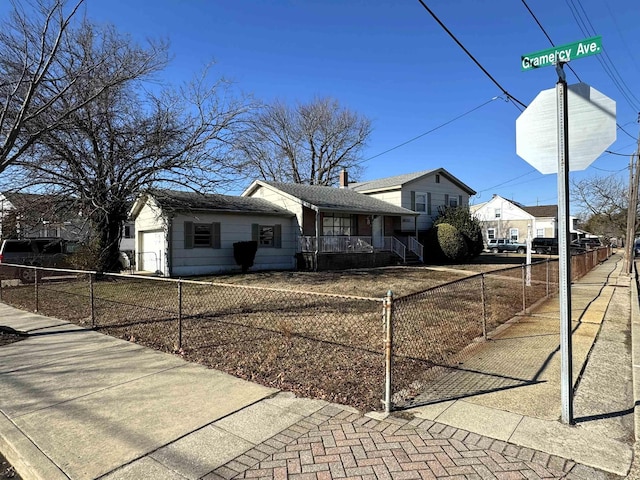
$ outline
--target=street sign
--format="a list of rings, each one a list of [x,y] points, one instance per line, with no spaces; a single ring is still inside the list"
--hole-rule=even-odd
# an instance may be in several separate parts
[[[585,83],[579,83],[568,86],[568,136],[570,156],[569,171],[584,170],[616,140],[616,102]],[[555,89],[541,91],[516,121],[516,153],[543,174],[558,173],[558,110]]]
[[[556,64],[559,62],[566,62],[579,58],[596,54],[601,53],[602,49],[602,44],[601,35],[576,42],[528,54],[521,57],[521,63],[522,71],[526,71]]]

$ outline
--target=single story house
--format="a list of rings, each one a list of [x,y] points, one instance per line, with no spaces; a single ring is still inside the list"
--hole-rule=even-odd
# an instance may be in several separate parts
[[[135,225],[136,271],[154,272],[164,276],[183,276],[200,275],[241,270],[234,260],[233,243],[254,240],[259,242],[253,268],[257,270],[290,270],[296,267],[297,232],[293,213],[263,199],[215,194],[162,190],[154,190],[139,196],[131,209],[130,216]]]
[[[345,171],[341,177],[341,186],[345,186],[349,189],[411,211],[417,213],[417,219],[412,216],[404,216],[398,224],[394,225],[394,231],[398,236],[414,235],[416,231],[420,233],[425,232],[430,228],[443,207],[469,206],[469,198],[477,193],[474,190],[443,168],[428,170],[368,181],[349,183]]]
[[[408,257],[420,259],[422,252],[416,248],[417,221],[418,213],[371,196],[361,194],[352,189],[256,180],[243,192],[242,197],[260,199],[293,213],[295,217],[299,256],[301,268],[316,269],[349,268],[392,264],[397,261],[406,262]],[[400,227],[403,219],[411,219],[413,242],[402,243],[394,234]]]

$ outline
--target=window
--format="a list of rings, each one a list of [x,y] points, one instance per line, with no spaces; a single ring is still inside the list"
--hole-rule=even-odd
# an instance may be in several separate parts
[[[493,228],[488,228],[487,231],[487,239],[489,240],[494,239],[496,238],[495,233],[495,229]]]
[[[185,234],[184,245],[184,249],[201,248],[221,248],[220,235],[220,223],[204,223],[184,222],[184,236]]]
[[[345,235],[355,235],[354,218],[352,215],[338,214],[324,214],[322,221],[322,235],[326,236]]]
[[[511,228],[509,231],[509,239],[517,242],[519,238],[519,230],[516,228]]]
[[[539,228],[537,229],[536,230],[536,237],[544,237],[544,228]]]
[[[435,176],[435,183],[440,183],[440,176],[441,175],[437,174]]]
[[[258,248],[281,248],[281,224],[269,225],[252,224],[252,239],[258,243]]]
[[[415,200],[415,211],[418,212],[426,212],[427,210],[427,195],[423,193],[416,193]]]
[[[457,207],[458,205],[458,199],[449,197],[449,206],[452,207]]]
[[[497,207],[494,211],[495,218],[500,218],[501,216],[501,210],[498,208]]]
[[[123,238],[128,238],[126,239],[133,238],[134,238],[134,229],[132,225],[124,225],[123,232]]]

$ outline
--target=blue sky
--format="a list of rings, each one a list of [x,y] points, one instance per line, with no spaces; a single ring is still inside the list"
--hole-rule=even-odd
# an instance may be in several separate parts
[[[164,75],[169,82],[187,80],[208,61],[216,60],[216,73],[235,80],[238,88],[263,100],[308,101],[317,96],[330,96],[373,120],[373,132],[364,155],[367,160],[362,180],[443,167],[479,192],[471,203],[487,201],[493,192],[528,205],[557,203],[556,175],[541,175],[515,154],[515,121],[520,113],[514,104],[495,97],[503,94],[431,17],[417,0],[142,0],[87,0],[86,14],[96,22],[110,22],[135,38],[168,37],[174,59]],[[582,80],[617,101],[617,122],[634,137],[638,137],[640,101],[628,93],[623,83],[640,98],[640,41],[637,31],[640,9],[636,0],[526,0],[557,46],[599,34],[617,75],[618,89],[595,55],[570,62]],[[425,2],[499,83],[517,99],[528,105],[540,90],[553,88],[557,79],[553,66],[523,73],[520,68],[520,55],[552,47],[520,0],[425,0]],[[618,172],[622,182],[627,182],[629,157],[605,154],[584,171],[571,173],[572,179]],[[628,155],[635,150],[636,140],[620,131],[610,150]],[[483,107],[409,144],[382,155],[377,155],[488,102]],[[574,7],[586,20],[582,31],[569,8]],[[568,71],[568,83],[578,82]],[[623,89],[630,100],[625,99],[618,88]]]

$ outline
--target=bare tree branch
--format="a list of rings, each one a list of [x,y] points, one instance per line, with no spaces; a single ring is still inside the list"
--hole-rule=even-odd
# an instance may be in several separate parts
[[[340,106],[336,100],[328,98],[319,98],[307,104],[299,104],[294,107],[288,106],[281,102],[265,105],[252,117],[235,146],[245,163],[246,167],[262,178],[268,180],[321,185],[331,185],[337,183],[341,168],[348,168],[355,179],[360,169],[359,163],[361,153],[371,132],[371,122],[364,117]]]

